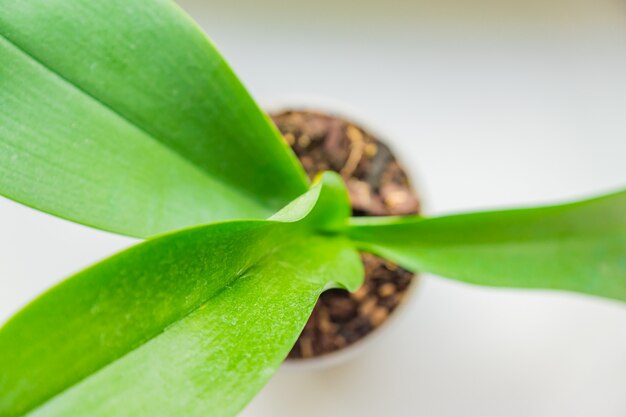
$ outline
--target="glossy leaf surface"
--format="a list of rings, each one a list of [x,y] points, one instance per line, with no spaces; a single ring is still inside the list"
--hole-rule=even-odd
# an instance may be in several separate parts
[[[314,235],[307,217],[322,207],[313,205],[328,191],[320,183],[306,195],[312,196],[308,204],[298,204],[286,208],[283,213],[290,221],[236,221],[194,228],[164,236],[133,247],[74,276],[37,299],[0,329],[0,416],[172,416],[230,416],[238,412],[263,385],[285,357],[305,323],[320,292],[328,286],[341,286],[354,290],[362,281],[362,268],[359,257],[346,238]],[[344,210],[336,205],[331,212],[339,213]]]
[[[550,207],[455,215],[429,219],[419,218],[377,218],[354,219],[348,234],[361,248],[384,256],[411,270],[430,272],[447,277],[476,284],[506,287],[555,289],[568,290],[626,301],[626,191],[577,203]]]
[[[133,236],[145,237],[184,227],[223,219],[264,218],[307,190],[306,179],[296,159],[266,116],[262,113],[219,54],[193,22],[169,0],[116,0],[99,2],[78,2],[63,0],[0,0],[0,185],[0,194],[41,210],[88,225]]]

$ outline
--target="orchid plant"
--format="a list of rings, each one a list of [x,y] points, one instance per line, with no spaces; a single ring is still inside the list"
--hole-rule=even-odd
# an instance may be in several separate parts
[[[84,225],[146,240],[67,279],[34,300],[0,328],[0,416],[147,416],[235,416],[259,390],[285,358],[297,338],[322,291],[332,288],[358,289],[364,276],[358,250],[378,254],[412,271],[423,271],[473,284],[507,287],[565,290],[626,302],[626,191],[564,205],[425,218],[418,216],[353,219],[345,186],[340,176],[326,171],[310,184],[294,154],[198,26],[169,0],[0,0],[0,194],[23,204]]]

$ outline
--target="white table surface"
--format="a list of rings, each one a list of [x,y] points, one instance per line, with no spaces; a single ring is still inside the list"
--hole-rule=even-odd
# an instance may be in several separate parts
[[[626,11],[621,2],[608,0],[588,1],[531,1],[525,6],[490,1],[438,3],[430,0],[422,2],[332,1],[282,4],[276,0],[260,3],[250,0],[218,4],[197,0],[181,1],[217,43],[253,93],[263,101],[294,97],[341,104],[384,133],[415,177],[430,214],[561,201],[616,189],[626,185]],[[424,276],[418,293],[399,321],[348,364],[324,370],[282,369],[243,413],[245,417],[268,416],[365,416],[626,417],[626,307],[614,302],[561,293],[501,290],[474,287],[431,276]],[[0,320],[5,320],[21,305],[63,277],[135,241],[75,225],[0,198]]]

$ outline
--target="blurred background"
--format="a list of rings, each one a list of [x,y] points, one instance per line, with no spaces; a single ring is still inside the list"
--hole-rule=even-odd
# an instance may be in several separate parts
[[[429,215],[468,210],[551,203],[610,191],[626,186],[626,2],[614,0],[531,0],[526,2],[487,0],[399,0],[233,1],[179,0],[180,5],[195,18],[223,52],[248,87],[262,103],[322,104],[341,110],[381,132],[414,177]],[[626,417],[626,308],[618,303],[563,293],[502,290],[475,287],[424,275],[417,293],[399,319],[357,357],[337,367],[318,370],[283,369],[244,412],[243,416],[364,416],[498,416],[579,416]],[[0,198],[0,322],[4,320],[29,300],[64,277],[130,244],[135,241],[71,224]]]

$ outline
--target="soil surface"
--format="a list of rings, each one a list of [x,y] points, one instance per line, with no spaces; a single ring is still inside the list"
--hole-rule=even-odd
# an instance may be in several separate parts
[[[308,111],[286,111],[270,115],[288,143],[294,150],[311,179],[321,171],[330,170],[340,173],[346,182],[355,216],[401,215],[418,213],[420,209],[419,201],[404,171],[386,145],[366,131],[346,119],[332,115]],[[336,289],[324,292],[318,301],[311,317],[289,355],[289,359],[303,359],[324,355],[346,347],[358,341],[382,325],[404,298],[414,275],[390,262],[370,254],[361,254],[365,270],[365,284],[354,293]]]

